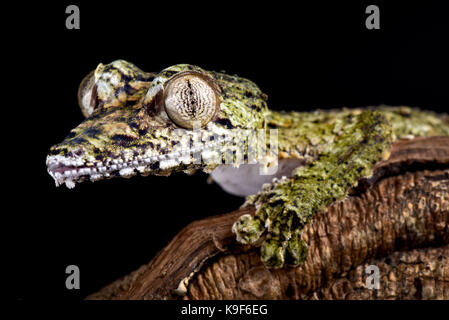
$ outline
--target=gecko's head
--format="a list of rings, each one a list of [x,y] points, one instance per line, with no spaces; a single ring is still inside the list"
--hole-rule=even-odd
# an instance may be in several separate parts
[[[48,171],[58,185],[65,183],[70,188],[77,182],[88,180],[93,181],[116,176],[127,177],[137,174],[167,175],[176,171],[192,172],[199,169],[210,171],[221,163],[224,151],[231,145],[229,133],[235,129],[246,129],[255,130],[263,127],[266,110],[266,97],[255,84],[248,80],[222,73],[209,72],[192,65],[175,65],[165,69],[159,73],[145,73],[133,65],[120,59],[105,66],[101,64],[81,82],[78,99],[82,112],[87,118],[78,126],[70,131],[67,137],[60,143],[51,147],[47,159]]]

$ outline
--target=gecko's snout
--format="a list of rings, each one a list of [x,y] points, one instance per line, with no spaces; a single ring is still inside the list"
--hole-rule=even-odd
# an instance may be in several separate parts
[[[93,173],[94,173],[94,169],[98,170],[93,162],[89,162],[85,156],[86,152],[79,148],[72,150],[68,150],[62,145],[56,145],[51,148],[46,160],[47,170],[50,175],[54,179],[57,186],[65,183],[67,187],[72,188],[74,187],[76,181],[83,180]]]

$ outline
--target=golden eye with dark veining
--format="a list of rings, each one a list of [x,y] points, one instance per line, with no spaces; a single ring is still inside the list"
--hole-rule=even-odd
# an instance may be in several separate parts
[[[212,80],[201,74],[196,72],[182,72],[167,82],[164,92],[163,99],[166,112],[172,121],[181,127],[191,129],[197,126],[203,127],[213,119],[219,108],[219,96],[218,91]]]

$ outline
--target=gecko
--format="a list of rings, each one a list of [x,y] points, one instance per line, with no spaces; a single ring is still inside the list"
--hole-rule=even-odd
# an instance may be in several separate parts
[[[246,198],[243,207],[252,205],[256,208],[254,216],[246,214],[238,218],[231,228],[238,242],[251,247],[260,247],[261,259],[268,268],[294,267],[300,265],[307,256],[307,246],[301,239],[301,232],[314,215],[333,203],[345,199],[350,189],[356,186],[360,179],[371,176],[374,165],[380,161],[388,158],[392,143],[397,140],[425,136],[449,135],[449,115],[403,106],[381,106],[350,109],[346,108],[305,112],[281,112],[268,109],[268,98],[255,83],[239,76],[205,70],[197,66],[186,64],[174,65],[155,73],[143,71],[126,60],[117,60],[107,64],[100,64],[82,80],[78,90],[78,103],[86,119],[69,133],[62,142],[51,147],[46,160],[47,170],[58,186],[65,184],[69,189],[84,181],[95,181],[116,177],[128,178],[138,174],[167,176],[174,172],[192,174],[199,169],[205,172],[226,191]],[[272,173],[262,174],[271,168]]]

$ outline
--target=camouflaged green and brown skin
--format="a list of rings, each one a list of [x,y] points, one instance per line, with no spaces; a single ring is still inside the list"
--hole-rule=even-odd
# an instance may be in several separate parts
[[[96,77],[102,85],[96,90],[108,94],[98,94],[99,106],[85,121],[71,131],[64,141],[50,149],[48,163],[58,164],[62,161],[68,167],[82,166],[90,168],[101,162],[107,166],[113,165],[114,160],[122,161],[123,170],[113,170],[105,176],[93,175],[82,175],[73,179],[57,180],[57,184],[65,183],[73,187],[73,183],[89,179],[94,180],[117,176],[129,176],[139,173],[144,175],[148,174],[167,175],[174,171],[184,171],[189,173],[197,169],[212,171],[217,165],[200,166],[192,163],[193,157],[186,156],[179,165],[171,165],[169,154],[173,153],[176,147],[180,148],[180,142],[185,142],[187,150],[197,135],[195,131],[182,128],[172,122],[160,104],[164,84],[179,72],[194,71],[204,74],[213,79],[220,88],[220,109],[216,116],[201,132],[201,141],[196,142],[204,148],[218,144],[216,140],[225,134],[229,129],[262,128],[267,107],[264,95],[253,82],[245,79],[220,73],[204,71],[198,67],[189,65],[175,65],[164,70],[155,76],[149,77],[147,82],[142,85],[143,71],[140,77],[138,73],[132,77],[122,75],[129,67],[122,61],[116,61],[109,65],[100,65],[95,72]],[[142,162],[132,166],[133,170],[127,170],[135,161]],[[153,159],[150,164],[140,159]],[[220,146],[220,152],[227,148],[224,144]],[[126,93],[132,94],[132,99],[127,99]],[[111,89],[99,89],[109,85]],[[134,90],[136,86],[146,90]],[[108,76],[102,76],[104,71]],[[110,79],[114,79],[112,85]]]
[[[296,169],[291,177],[276,179],[270,184],[264,185],[259,193],[247,198],[245,205],[256,205],[255,217],[244,215],[232,227],[240,243],[257,246],[261,245],[261,257],[267,267],[295,266],[301,263],[307,254],[307,246],[299,240],[305,224],[319,211],[331,203],[345,198],[350,187],[355,186],[360,178],[369,176],[375,163],[387,157],[392,142],[397,139],[437,135],[449,135],[449,116],[405,107],[384,107],[305,112],[277,112],[269,110],[266,102],[267,98],[253,82],[239,77],[216,72],[207,71],[192,65],[174,65],[158,73],[146,73],[126,61],[118,60],[106,65],[100,64],[82,86],[93,86],[92,96],[80,96],[83,114],[89,116],[79,126],[72,130],[63,142],[52,147],[47,158],[48,170],[58,185],[65,183],[69,188],[84,180],[94,181],[117,176],[128,177],[137,174],[168,175],[176,170],[191,173],[199,169],[210,172],[229,154],[235,153],[235,146],[245,143],[236,130],[278,129],[278,159],[300,158],[305,165]],[[161,101],[166,84],[175,76],[183,72],[195,72],[208,78],[215,87],[220,101],[219,108],[213,119],[200,130],[185,129],[173,122],[167,114]],[[199,161],[195,154],[200,152],[204,160],[211,158],[216,161]]]
[[[447,116],[442,116],[405,107],[396,108],[388,107],[379,107],[365,110],[352,109],[321,111],[310,113],[283,113],[273,112],[268,121],[268,126],[280,129],[279,138],[279,158],[306,157],[307,165],[297,168],[291,177],[275,180],[270,184],[264,185],[262,191],[255,195],[247,197],[244,206],[255,204],[256,212],[254,217],[247,215],[241,216],[232,228],[239,242],[252,245],[258,244],[262,238],[261,251],[262,260],[266,266],[277,268],[285,265],[296,266],[306,259],[307,246],[299,239],[304,226],[315,214],[334,202],[345,198],[349,189],[355,186],[361,178],[371,176],[373,166],[380,160],[388,158],[391,143],[398,138],[410,138],[416,136],[449,135],[449,122]]]

